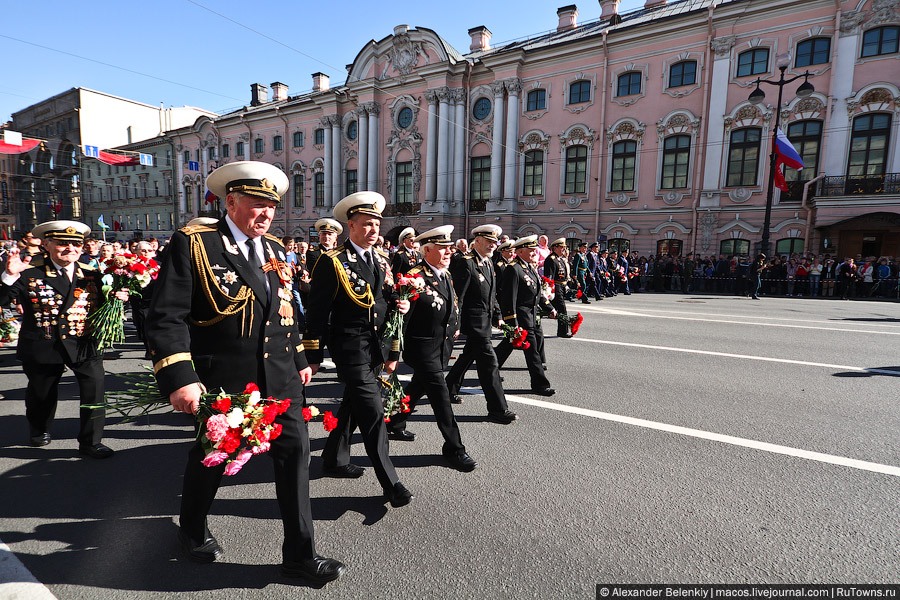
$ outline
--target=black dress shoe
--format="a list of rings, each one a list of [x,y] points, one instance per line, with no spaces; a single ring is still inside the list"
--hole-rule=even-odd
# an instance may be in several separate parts
[[[516,420],[517,420],[517,414],[509,410],[504,411],[506,412],[498,413],[489,413],[487,417],[489,421],[500,424],[509,424]]]
[[[99,443],[91,446],[83,445],[79,447],[79,454],[96,459],[105,459],[111,457],[115,452],[110,448],[101,443]]]
[[[463,403],[463,399],[461,395],[455,395],[451,397],[451,403],[454,404],[461,404]],[[501,380],[502,382],[502,377]]]
[[[365,473],[365,468],[349,463],[348,464],[339,466],[327,467],[327,466],[323,468],[323,473],[327,476],[337,478],[359,478]]]
[[[412,493],[400,482],[396,482],[390,491],[385,491],[385,497],[390,503],[392,507],[397,508],[404,506],[410,503],[414,497]]]
[[[300,577],[317,584],[324,584],[337,579],[341,576],[347,566],[337,560],[316,555],[313,558],[302,561],[286,561],[282,563],[281,570],[284,575],[290,577]]]
[[[179,528],[178,535],[179,540],[184,551],[193,562],[202,563],[211,563],[221,556],[224,552],[214,537],[210,534],[204,539],[202,543],[198,544],[190,537],[184,529]]]
[[[51,441],[51,437],[49,433],[44,433],[36,435],[30,437],[30,445],[34,447],[47,446]]]
[[[541,389],[534,389],[531,391],[535,394],[547,397],[555,395],[555,390],[552,388],[545,388]]]
[[[473,459],[464,451],[459,453],[450,453],[444,454],[445,459],[449,462],[452,467],[462,472],[472,472],[477,466],[477,462]]]
[[[558,337],[566,339],[571,338],[574,336],[570,333],[565,333],[563,334],[558,334],[557,338]]]
[[[416,437],[415,433],[405,429],[400,430],[388,430],[388,438],[392,440],[410,442],[415,441]]]

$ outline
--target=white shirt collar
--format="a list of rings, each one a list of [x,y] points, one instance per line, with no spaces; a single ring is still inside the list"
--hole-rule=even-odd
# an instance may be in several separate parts
[[[438,281],[442,279],[444,274],[444,270],[439,268],[432,265],[426,261],[425,261],[428,266],[434,273],[438,279]]]
[[[348,241],[353,247],[361,258],[365,260],[364,257],[366,252],[371,252],[373,261],[374,259],[374,250],[371,248],[367,250],[356,244],[348,238]]]
[[[229,215],[226,215],[225,220],[238,246],[244,249],[246,241],[257,238],[251,238],[242,232],[231,219]],[[265,261],[264,252],[261,244],[253,244],[257,249],[257,253],[261,261]],[[259,256],[262,251],[263,256]]]
[[[70,278],[71,279],[74,272],[74,267],[75,267],[74,263],[67,266],[63,266],[56,263],[51,259],[51,263],[52,263],[57,272],[62,271],[66,271]]]

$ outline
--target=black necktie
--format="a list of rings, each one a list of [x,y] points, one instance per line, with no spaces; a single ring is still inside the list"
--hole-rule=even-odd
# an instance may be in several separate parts
[[[368,268],[369,273],[372,277],[373,283],[377,278],[377,273],[374,267],[373,260],[371,254],[372,250],[367,250],[363,252],[364,260]]]
[[[262,270],[262,265],[257,250],[257,244],[256,239],[247,239],[246,244],[248,251],[248,261],[252,273],[263,286],[266,287],[266,281],[265,276]]]

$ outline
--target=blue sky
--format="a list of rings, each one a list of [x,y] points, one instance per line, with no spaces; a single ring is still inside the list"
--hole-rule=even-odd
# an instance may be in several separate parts
[[[463,54],[469,50],[468,28],[483,25],[493,32],[493,45],[555,29],[557,22],[556,9],[572,2],[456,0],[452,3],[399,0],[377,3],[357,1],[317,2],[278,0],[160,0],[144,2],[97,0],[82,3],[51,0],[44,2],[3,2],[4,27],[0,31],[0,56],[4,57],[0,86],[0,121],[10,120],[12,113],[74,87],[85,87],[153,105],[194,106],[221,113],[250,103],[250,84],[279,81],[289,85],[291,95],[310,90],[312,72],[328,73],[334,85],[345,82],[346,66],[370,39],[382,39],[398,24],[431,28]],[[598,1],[579,3],[579,23],[599,18],[600,12]],[[622,0],[620,12],[642,7],[643,0]]]

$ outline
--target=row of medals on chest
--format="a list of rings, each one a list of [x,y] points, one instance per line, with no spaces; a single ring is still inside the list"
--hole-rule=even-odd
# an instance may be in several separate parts
[[[31,279],[28,285],[28,294],[33,306],[37,326],[44,330],[45,339],[51,339],[50,328],[58,325],[63,320],[63,328],[67,327],[69,334],[77,337],[83,334],[87,315],[88,295],[82,288],[73,289],[75,300],[72,306],[62,315],[60,314],[64,300],[63,296],[40,279]]]

